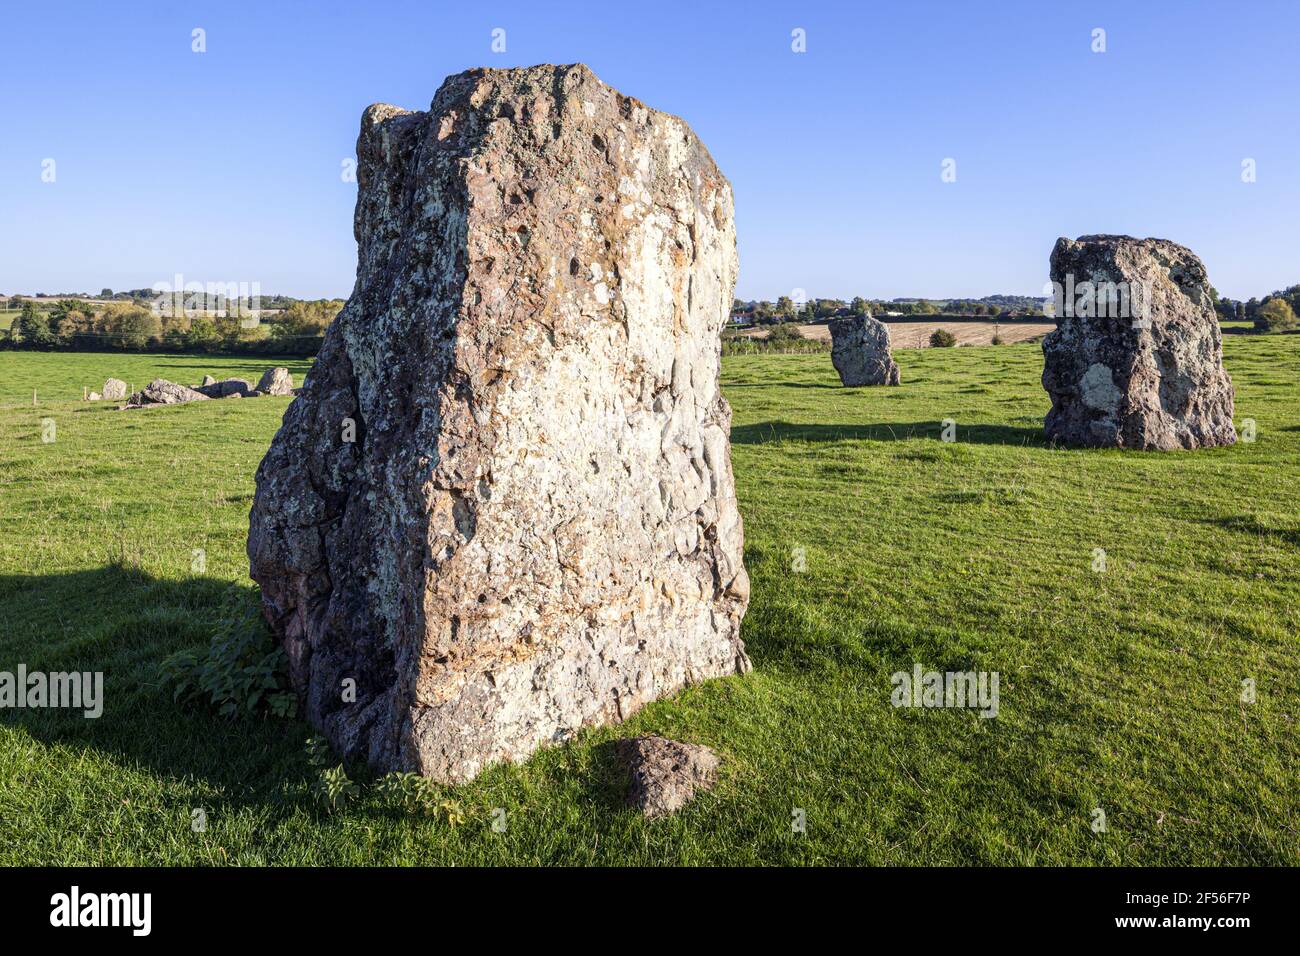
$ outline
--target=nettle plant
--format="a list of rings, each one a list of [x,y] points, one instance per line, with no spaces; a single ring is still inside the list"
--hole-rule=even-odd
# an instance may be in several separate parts
[[[450,826],[454,827],[464,822],[465,815],[459,804],[444,797],[437,785],[419,774],[411,772],[393,772],[379,779],[373,786],[374,792],[407,815],[435,818],[442,816]],[[362,794],[362,788],[349,777],[343,763],[337,763],[327,741],[319,737],[310,737],[306,743],[307,762],[317,770],[318,775],[311,788],[313,800],[328,813],[332,813]]]
[[[160,669],[164,681],[173,687],[173,698],[178,703],[210,706],[223,716],[230,718],[268,714],[275,717],[290,718],[296,715],[297,696],[288,688],[285,653],[258,621],[235,622],[224,633],[219,633],[205,649],[187,649],[171,655],[162,662]]]

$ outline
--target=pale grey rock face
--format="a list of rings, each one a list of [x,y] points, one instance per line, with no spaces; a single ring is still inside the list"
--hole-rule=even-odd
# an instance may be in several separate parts
[[[186,386],[161,379],[155,379],[146,386],[143,390],[132,397],[132,403],[141,405],[154,404],[175,404],[201,400],[207,400],[208,396]]]
[[[1165,240],[1096,235],[1058,240],[1051,257],[1051,278],[1057,289],[1057,329],[1043,340],[1045,363],[1042,381],[1053,402],[1045,422],[1047,438],[1070,445],[1158,450],[1189,449],[1232,444],[1236,437],[1233,423],[1234,389],[1222,362],[1221,334],[1204,265],[1189,249]]]
[[[676,812],[693,799],[698,790],[710,790],[716,781],[720,759],[711,749],[703,745],[683,743],[657,736],[647,736],[616,741],[616,755],[629,774],[628,803],[641,811],[646,818],[655,818]]]
[[[262,375],[256,388],[257,391],[270,395],[284,396],[293,394],[294,390],[291,374],[286,367],[277,367],[268,370]]]
[[[101,393],[104,399],[110,401],[126,399],[128,394],[128,386],[126,382],[115,378],[108,378],[105,383]]]
[[[833,320],[829,324],[832,340],[832,361],[844,386],[900,385],[900,370],[892,356],[889,331],[885,324],[866,315]]]
[[[720,330],[730,308],[737,266],[731,188],[687,124],[615,91],[577,65],[471,71],[447,78],[425,114],[376,104],[365,111],[358,143],[357,278],[352,297],[327,332],[320,355],[259,469],[247,551],[268,621],[284,643],[307,716],[342,754],[382,770],[412,770],[441,781],[465,781],[493,762],[517,760],[588,725],[615,722],[684,685],[750,668],[738,630],[749,599],[729,448],[730,410],[719,389]]]
[[[88,394],[87,399],[89,401],[102,401],[102,395],[98,392],[93,392],[93,391]]]
[[[209,386],[217,384],[217,380],[210,374],[205,374],[201,382],[201,386]]]

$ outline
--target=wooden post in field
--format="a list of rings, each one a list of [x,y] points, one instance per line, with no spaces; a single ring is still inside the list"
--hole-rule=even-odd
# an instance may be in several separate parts
[[[37,397],[37,391],[35,388],[33,391],[33,407],[37,406],[38,402]]]
[[[88,400],[88,392],[87,387],[83,385],[83,402]]]

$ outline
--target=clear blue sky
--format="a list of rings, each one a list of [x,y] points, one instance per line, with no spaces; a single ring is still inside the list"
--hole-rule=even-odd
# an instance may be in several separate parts
[[[606,83],[688,120],[735,186],[741,268],[738,295],[773,299],[798,287],[817,297],[974,296],[1001,292],[1038,293],[1056,236],[1111,231],[1173,239],[1201,254],[1220,293],[1243,299],[1300,281],[1296,236],[1300,218],[1300,4],[1293,2],[1069,2],[710,3],[370,2],[343,3],[6,3],[0,90],[0,292],[125,289],[171,280],[260,281],[263,293],[345,297],[356,268],[351,222],[356,187],[341,180],[341,162],[352,153],[361,112],[372,101],[425,109],[445,75],[471,67],[585,61]],[[191,30],[205,29],[207,53],[191,53]],[[807,53],[790,51],[794,28],[806,30]],[[956,159],[957,182],[941,182],[943,159]],[[1256,161],[1257,182],[1241,182],[1242,159]],[[494,27],[506,30],[506,53],[490,50]],[[1096,27],[1106,29],[1106,53],[1090,51]],[[53,158],[57,181],[42,183],[42,161]]]

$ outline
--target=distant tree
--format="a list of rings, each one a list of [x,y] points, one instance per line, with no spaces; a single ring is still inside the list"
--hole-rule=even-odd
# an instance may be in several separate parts
[[[114,305],[106,308],[103,321],[104,331],[113,347],[121,349],[140,350],[146,348],[161,336],[161,323],[159,318],[152,310],[136,305]]]
[[[853,298],[850,305],[850,309],[853,315],[858,316],[865,315],[870,311],[867,303],[865,299],[859,296]]]
[[[956,345],[957,341],[955,335],[944,329],[935,329],[929,340],[930,347],[952,347]]]
[[[220,350],[222,339],[221,335],[213,321],[202,317],[193,319],[189,329],[185,334],[185,343],[187,348],[202,352],[215,352]]]
[[[100,293],[100,298],[105,299],[111,299],[113,296],[113,290],[109,288],[103,288]]]
[[[922,299],[915,302],[913,310],[915,314],[936,314],[939,310],[937,306],[931,301]]]
[[[787,317],[795,316],[796,312],[795,306],[790,296],[783,295],[778,298],[775,308],[775,314]]]
[[[1254,322],[1256,330],[1265,333],[1288,331],[1297,328],[1297,317],[1290,304],[1285,300],[1279,297],[1266,299],[1256,311]]]
[[[20,316],[14,321],[19,333],[18,338],[26,347],[43,350],[53,349],[58,343],[57,337],[51,328],[47,317],[37,311],[33,302],[26,301]]]
[[[804,337],[797,324],[790,322],[776,324],[768,333],[767,340],[770,344],[804,339]]]

